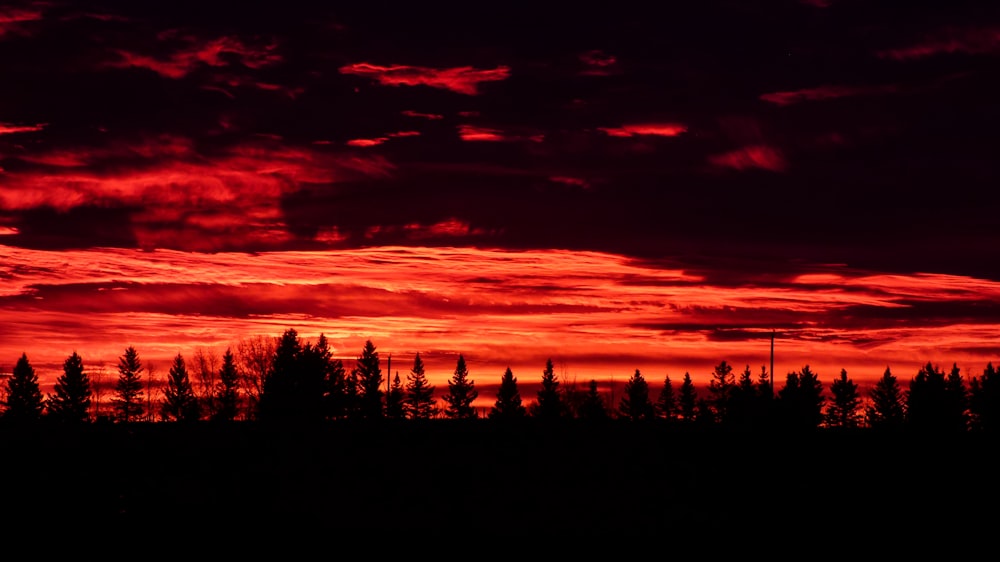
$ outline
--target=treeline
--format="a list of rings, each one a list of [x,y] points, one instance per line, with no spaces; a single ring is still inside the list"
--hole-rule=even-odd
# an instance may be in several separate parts
[[[157,390],[136,349],[130,345],[119,358],[108,412],[101,412],[100,385],[95,385],[76,351],[67,358],[51,393],[43,397],[36,374],[26,353],[21,355],[3,389],[0,420],[10,424],[67,423],[201,422],[273,421],[320,422],[340,420],[521,419],[658,421],[679,426],[748,429],[906,429],[940,431],[995,431],[1000,403],[1000,381],[991,362],[980,375],[965,376],[955,364],[948,373],[928,362],[904,386],[888,368],[869,392],[862,393],[844,369],[827,387],[809,367],[788,373],[779,389],[764,366],[756,376],[748,366],[739,374],[725,360],[716,365],[707,388],[697,389],[688,372],[679,383],[666,376],[655,396],[639,368],[630,376],[619,398],[600,392],[598,382],[592,379],[583,391],[558,379],[551,359],[546,362],[535,397],[523,401],[516,378],[509,367],[501,376],[492,407],[483,410],[474,406],[480,394],[461,354],[445,389],[439,390],[429,383],[421,356],[416,354],[406,376],[383,374],[379,352],[369,339],[352,366],[333,356],[324,334],[315,342],[302,340],[295,329],[288,329],[278,338],[257,338],[240,342],[235,352],[228,348],[217,366],[214,357],[197,356],[197,376],[192,376],[185,358],[179,353],[172,361],[164,384]]]

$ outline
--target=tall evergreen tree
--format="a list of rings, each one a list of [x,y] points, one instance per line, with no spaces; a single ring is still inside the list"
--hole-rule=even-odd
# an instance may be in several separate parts
[[[963,377],[957,364],[954,364],[945,381],[945,409],[943,430],[965,432],[969,427],[967,411],[968,405],[968,390]]]
[[[415,356],[413,366],[407,376],[406,391],[404,401],[407,419],[430,419],[434,412],[434,402],[433,398],[434,388],[428,381],[425,372],[425,366],[418,352]]]
[[[801,371],[789,373],[784,387],[779,391],[777,399],[782,422],[786,428],[795,429],[816,429],[823,421],[823,407],[825,399],[822,393],[822,385],[819,380],[817,374],[812,371],[809,365],[805,365]]]
[[[619,417],[633,421],[648,420],[655,418],[654,407],[649,396],[649,387],[638,368],[626,383],[624,389],[624,393],[620,401],[618,409]]]
[[[554,372],[554,366],[552,360],[548,359],[542,374],[541,386],[537,393],[537,400],[531,412],[532,416],[542,419],[550,420],[562,418],[568,416],[568,406],[560,389],[560,384]]]
[[[846,369],[842,369],[839,378],[835,379],[830,387],[832,398],[826,413],[827,426],[848,429],[858,428],[861,423],[861,399],[857,384],[848,377]]]
[[[658,417],[668,421],[672,421],[677,417],[678,413],[677,399],[670,376],[666,375],[655,405],[655,410]]]
[[[522,403],[517,384],[517,379],[513,374],[511,369],[508,366],[501,378],[500,386],[497,392],[495,403],[489,413],[489,419],[520,419],[526,417],[526,410]]]
[[[22,356],[18,359],[12,372],[12,376],[7,380],[6,397],[6,408],[3,415],[3,419],[16,423],[34,423],[41,419],[44,408],[43,397],[39,385],[37,375],[25,352]]]
[[[905,396],[906,404],[906,425],[912,429],[922,431],[935,431],[944,430],[948,425],[948,399],[945,374],[934,365],[929,362],[920,368],[916,376],[912,377]]]
[[[200,415],[200,406],[198,397],[190,380],[185,360],[179,352],[175,357],[169,370],[163,403],[161,407],[161,413],[164,419],[176,421],[189,422],[199,421]]]
[[[971,427],[975,430],[992,432],[1000,429],[1000,372],[995,369],[990,361],[983,371],[982,375],[971,379],[969,385],[969,407]]]
[[[905,422],[905,398],[896,376],[891,373],[891,369],[887,366],[882,376],[876,383],[870,392],[869,397],[871,401],[865,412],[866,421],[869,427],[880,429],[899,429]]]
[[[711,400],[711,405],[714,410],[716,420],[720,422],[724,422],[728,420],[729,414],[728,410],[735,387],[736,379],[732,372],[732,367],[724,359],[714,368],[708,389]]]
[[[365,344],[361,354],[357,360],[356,370],[358,374],[359,404],[359,414],[362,419],[379,419],[384,417],[383,402],[383,397],[385,393],[382,389],[383,379],[380,364],[379,355],[373,343],[369,339]]]
[[[595,421],[606,420],[610,417],[604,400],[598,391],[598,384],[595,379],[591,379],[588,386],[588,390],[584,395],[579,408],[578,413],[579,419],[590,421]]]
[[[266,421],[289,421],[314,423],[323,419],[326,413],[326,378],[328,363],[323,349],[309,342],[303,343],[296,330],[291,328],[286,330],[278,340],[263,386],[258,405],[259,419]]]
[[[346,418],[348,409],[347,386],[347,374],[342,359],[334,358],[325,337],[322,333],[316,346],[325,367],[325,388],[324,392],[325,402],[325,418],[337,420]]]
[[[460,354],[457,361],[455,370],[448,382],[448,392],[443,398],[446,403],[445,415],[451,419],[473,419],[477,417],[473,404],[478,397],[478,391],[475,387],[473,380],[469,378],[469,374],[464,357]]]
[[[679,392],[678,402],[680,419],[685,422],[694,422],[696,417],[697,409],[698,396],[689,372],[685,372]]]
[[[51,419],[69,423],[80,423],[89,421],[92,395],[92,390],[89,378],[85,372],[82,359],[75,350],[63,363],[63,372],[56,381],[53,389],[55,393],[48,395],[46,402],[46,414]]]
[[[220,421],[232,421],[238,416],[239,408],[239,392],[240,378],[235,361],[235,357],[231,349],[227,349],[222,358],[222,364],[219,370],[217,387],[215,393],[216,410],[212,419]]]
[[[114,390],[114,395],[112,399],[113,407],[120,421],[126,423],[138,420],[143,414],[145,410],[143,402],[144,397],[142,375],[143,367],[137,351],[134,346],[129,346],[119,358],[118,368],[119,374]]]
[[[736,380],[731,392],[727,410],[728,414],[725,422],[735,427],[742,428],[755,427],[759,422],[759,410],[760,401],[759,392],[750,366],[747,364]]]
[[[397,370],[392,380],[390,388],[386,396],[386,404],[385,413],[387,418],[396,420],[405,419],[405,392]]]

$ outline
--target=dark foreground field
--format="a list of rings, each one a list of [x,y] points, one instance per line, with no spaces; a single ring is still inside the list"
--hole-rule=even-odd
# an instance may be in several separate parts
[[[890,533],[940,528],[946,524],[996,527],[1000,496],[1000,468],[995,441],[980,435],[888,435],[869,433],[750,434],[680,431],[634,423],[500,426],[486,421],[468,424],[434,420],[426,424],[332,425],[324,427],[262,427],[249,424],[180,426],[176,424],[92,425],[78,429],[0,430],[0,507],[15,521],[52,526],[82,524],[112,529],[166,529],[173,525],[197,533],[240,530],[254,534],[282,528],[313,529],[334,536],[361,532],[381,534],[424,532],[438,537],[450,533],[569,533],[604,537],[629,533],[678,537],[686,529],[756,529],[765,537],[804,528],[826,537],[845,524]]]

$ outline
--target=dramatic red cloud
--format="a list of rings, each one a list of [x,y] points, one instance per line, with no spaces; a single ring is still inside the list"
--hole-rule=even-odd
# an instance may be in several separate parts
[[[383,66],[366,63],[357,63],[343,66],[339,69],[340,73],[370,77],[383,85],[398,86],[402,85],[413,86],[420,85],[449,90],[460,94],[475,95],[479,93],[479,83],[503,80],[510,76],[510,68],[502,65],[492,69],[477,69],[469,66],[439,69],[425,67],[401,65]]]
[[[382,144],[388,140],[388,137],[378,137],[374,138],[365,138],[353,139],[346,141],[346,144],[350,146],[361,147],[367,147],[376,146]]]
[[[5,123],[0,123],[0,135],[42,131],[41,130],[45,128],[45,124],[28,125],[16,125]]]
[[[1000,28],[948,28],[928,37],[923,42],[905,47],[883,50],[878,53],[880,57],[899,60],[918,59],[940,54],[964,53],[971,54],[978,54],[1000,52]]]
[[[501,141],[505,139],[501,130],[470,125],[459,125],[458,132],[460,138],[465,141]]]
[[[687,127],[683,125],[674,123],[647,123],[643,124],[638,124],[624,125],[620,127],[598,128],[610,136],[617,137],[629,137],[641,135],[662,136],[670,137],[679,135],[687,131]]]
[[[600,50],[591,50],[580,54],[579,59],[587,68],[580,73],[585,75],[602,76],[611,75],[612,69],[617,63],[617,58]]]
[[[24,31],[23,24],[31,22],[40,21],[43,15],[41,10],[35,9],[0,8],[0,37],[9,33],[21,33]]]
[[[439,120],[443,119],[443,115],[438,114],[426,113],[419,112],[410,110],[405,110],[401,112],[402,115],[410,117],[421,118],[431,120]]]
[[[778,172],[783,171],[787,168],[787,163],[779,150],[768,146],[756,145],[743,147],[739,149],[721,154],[710,156],[708,161],[713,165],[737,170],[760,169]]]
[[[283,58],[275,52],[276,46],[273,42],[260,46],[252,46],[235,37],[221,37],[213,40],[203,41],[190,35],[177,38],[183,44],[167,57],[163,58],[122,50],[115,51],[121,59],[108,64],[112,67],[123,68],[131,67],[146,68],[168,78],[175,79],[183,78],[200,67],[227,67],[234,61],[248,68],[254,69],[280,62]],[[164,39],[175,39],[172,34],[167,34]]]
[[[760,96],[761,100],[781,106],[785,106],[805,101],[818,101],[852,96],[892,92],[896,90],[896,86],[859,87],[828,85],[818,87],[789,91],[767,93]]]
[[[432,383],[444,386],[459,353],[465,354],[475,381],[494,384],[508,365],[528,383],[541,371],[546,358],[552,357],[565,381],[594,379],[621,384],[638,367],[655,386],[669,373],[676,382],[688,371],[697,384],[705,384],[719,360],[757,370],[769,362],[770,333],[777,329],[775,366],[779,379],[809,363],[827,382],[844,367],[859,385],[870,384],[889,364],[901,378],[928,361],[960,365],[969,372],[981,372],[1000,335],[1000,325],[976,320],[975,308],[1000,301],[1000,283],[968,277],[923,274],[897,275],[842,270],[835,266],[770,285],[720,286],[678,268],[652,267],[612,254],[551,250],[518,252],[457,247],[381,247],[317,252],[205,253],[97,249],[66,251],[39,251],[0,245],[0,318],[5,334],[0,341],[0,371],[8,370],[22,351],[28,353],[45,386],[52,383],[64,358],[76,349],[91,368],[109,373],[126,345],[135,345],[145,360],[164,367],[174,355],[204,349],[218,355],[244,338],[259,335],[275,336],[292,326],[307,340],[326,334],[339,358],[352,362],[369,337],[402,373],[416,351],[425,358]],[[464,220],[452,219],[434,224],[404,226],[410,234],[466,235],[471,228]],[[922,304],[951,306],[957,312],[929,321]]]

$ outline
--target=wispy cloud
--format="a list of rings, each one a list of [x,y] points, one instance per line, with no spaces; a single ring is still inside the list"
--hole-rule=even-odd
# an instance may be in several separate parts
[[[687,128],[685,125],[676,123],[638,123],[636,124],[630,124],[617,127],[603,127],[597,128],[610,136],[617,137],[648,136],[664,136],[668,137],[677,136],[686,132]]]
[[[902,47],[886,49],[878,52],[879,57],[899,60],[919,59],[942,54],[952,54],[956,53],[977,54],[995,53],[1000,52],[1000,28],[992,27],[984,28],[947,28],[927,36],[917,43]]]
[[[383,85],[398,86],[402,85],[411,86],[422,85],[468,95],[480,94],[480,83],[506,80],[510,75],[510,67],[500,66],[490,69],[479,69],[469,66],[449,68],[436,68],[402,65],[383,66],[367,63],[356,63],[343,66],[339,69],[341,73],[368,77]]]
[[[824,85],[818,87],[787,91],[781,91],[762,94],[759,99],[780,106],[785,106],[807,101],[820,101],[855,96],[888,93],[897,91],[897,87],[892,85],[876,86],[858,86]]]
[[[715,166],[737,170],[759,169],[777,172],[784,171],[788,165],[781,151],[773,147],[762,145],[753,145],[720,154],[709,156],[708,161]]]

